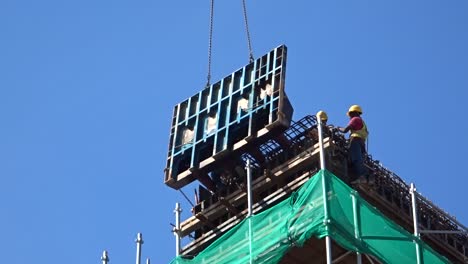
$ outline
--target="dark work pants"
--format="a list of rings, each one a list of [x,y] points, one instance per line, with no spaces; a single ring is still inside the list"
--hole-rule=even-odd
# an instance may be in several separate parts
[[[351,165],[351,167],[355,175],[354,179],[350,179],[352,180],[356,179],[360,176],[362,176],[365,172],[363,164],[364,160],[365,148],[364,142],[362,139],[358,138],[353,138],[350,143],[348,152],[349,158]]]

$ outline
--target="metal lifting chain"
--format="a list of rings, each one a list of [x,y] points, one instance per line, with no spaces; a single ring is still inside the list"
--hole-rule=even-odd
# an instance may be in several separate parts
[[[206,87],[209,87],[210,85],[211,73],[211,62],[212,44],[213,27],[214,11],[214,0],[210,0],[210,22],[209,37],[208,56],[208,67],[207,82]]]
[[[248,24],[247,14],[246,5],[246,1],[244,0],[242,0],[243,8],[244,19],[246,30],[248,44],[249,54],[249,61],[250,63],[254,61],[253,51],[252,50],[250,34]]]
[[[206,87],[210,87],[211,73],[211,65],[212,47],[213,31],[214,9],[214,0],[210,0],[210,23],[209,36],[208,57],[208,67],[207,82]],[[250,33],[249,29],[247,16],[246,1],[242,0],[243,8],[243,13],[246,30],[248,44],[249,54],[249,61],[250,63],[254,61],[254,59],[251,42]]]

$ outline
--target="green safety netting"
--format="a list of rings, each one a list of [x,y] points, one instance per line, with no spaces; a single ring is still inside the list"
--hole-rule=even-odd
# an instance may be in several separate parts
[[[192,259],[185,259],[180,256],[172,260],[170,264],[211,264],[278,263],[291,247],[300,246],[311,237],[322,238],[328,235],[336,242],[346,249],[372,255],[384,263],[416,263],[416,243],[418,243],[420,258],[426,263],[451,263],[423,242],[386,217],[374,207],[361,198],[358,193],[343,182],[329,171],[323,170],[313,176],[296,192],[282,202],[263,212],[245,219],[215,241],[208,247]],[[324,188],[327,199],[324,205]]]

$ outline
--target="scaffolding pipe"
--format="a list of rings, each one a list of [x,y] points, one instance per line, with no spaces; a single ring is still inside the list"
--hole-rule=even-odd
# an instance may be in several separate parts
[[[331,264],[332,263],[332,259],[331,244],[331,240],[330,236],[327,236],[325,237],[326,241],[326,252],[327,264]]]
[[[251,189],[252,181],[251,163],[250,159],[247,159],[246,165],[247,175],[247,186],[248,212],[248,217],[252,215],[252,187]]]
[[[146,264],[150,264],[150,259],[148,257],[146,260]]]
[[[333,260],[332,264],[335,264],[340,262],[350,254],[354,251],[348,251],[346,252],[340,256]]]
[[[351,196],[352,198],[353,211],[353,215],[354,229],[355,237],[359,242],[360,240],[360,225],[358,211],[358,203],[356,197],[357,193],[354,190]],[[362,256],[360,252],[358,250],[356,253],[357,260],[357,264],[362,264]]]
[[[251,264],[253,263],[252,252],[252,222],[251,224],[252,217],[251,219],[252,213],[252,178],[251,163],[250,159],[247,159],[246,163],[247,177],[247,191],[248,215],[247,215],[249,227],[249,263]]]
[[[102,264],[106,264],[110,261],[109,260],[108,254],[106,250],[104,250],[101,257],[102,263]]]
[[[417,209],[416,192],[415,194],[416,190],[414,183],[410,183],[410,191],[412,202],[413,221],[414,227],[414,234],[415,238],[414,243],[415,241],[416,252],[417,264],[419,264],[423,263],[420,245],[419,244],[419,240],[420,234],[419,236],[418,219]]]
[[[180,215],[182,211],[181,206],[180,208],[180,203],[176,203],[176,204],[174,211],[176,220],[175,218],[175,220],[176,224],[174,228],[174,233],[176,240],[176,256],[179,256],[180,254],[181,241],[180,236]]]
[[[374,264],[374,260],[373,262],[372,259],[369,255],[365,255],[368,260],[371,264]]]
[[[323,138],[322,121],[319,115],[318,114],[316,115],[318,126],[319,145],[320,151],[320,167],[323,173],[322,182],[323,194],[324,214],[324,218],[326,222],[326,230],[328,231],[329,218],[328,213],[327,189],[326,182],[326,175],[324,170],[326,169],[325,160],[325,156],[323,144]],[[326,254],[327,264],[332,264],[331,238],[327,235],[325,238],[326,244]]]
[[[253,240],[252,235],[252,222],[251,224],[252,218],[250,217],[248,218],[249,228],[249,263],[252,264],[253,262],[253,258],[252,254],[253,250],[251,249],[253,249],[252,244]]]
[[[322,170],[326,169],[325,160],[325,156],[323,144],[323,127],[322,121],[319,115],[317,113],[316,118],[317,116],[318,128],[319,143],[320,153],[320,167]]]
[[[464,234],[467,232],[462,231],[446,230],[420,230],[419,233],[422,234]]]
[[[137,245],[136,258],[136,264],[140,264],[141,258],[141,250],[143,242],[142,235],[142,233],[138,233],[137,236],[137,237],[136,241],[135,241]]]
[[[357,263],[360,264],[362,264],[362,254],[358,252],[356,252],[357,259]]]

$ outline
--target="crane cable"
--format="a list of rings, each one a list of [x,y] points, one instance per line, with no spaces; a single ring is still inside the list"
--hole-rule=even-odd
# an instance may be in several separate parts
[[[213,27],[214,13],[214,0],[210,0],[210,23],[209,36],[208,55],[208,67],[207,82],[206,87],[209,87],[210,85],[211,73],[211,62],[212,44]]]
[[[252,48],[250,35],[248,23],[247,14],[246,4],[246,0],[242,0],[243,7],[243,11],[244,19],[246,30],[248,44],[249,54],[249,61],[251,64],[254,60],[254,58]]]
[[[212,48],[213,32],[214,10],[214,0],[210,0],[210,17],[209,34],[208,55],[208,65],[207,82],[206,87],[209,87],[211,83],[210,84],[211,78],[211,66]],[[249,63],[252,63],[254,60],[253,51],[252,47],[247,15],[246,0],[242,0],[243,10],[243,14],[246,31],[248,45],[249,55]]]

